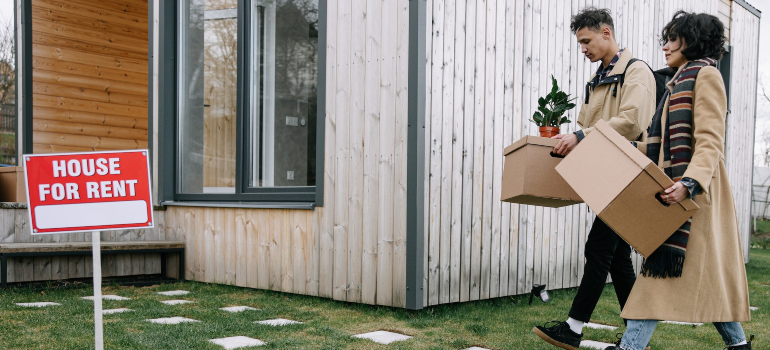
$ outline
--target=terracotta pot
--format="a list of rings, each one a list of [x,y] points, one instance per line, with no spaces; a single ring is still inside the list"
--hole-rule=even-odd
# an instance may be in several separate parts
[[[543,137],[550,138],[560,133],[560,128],[558,127],[551,127],[545,126],[547,127],[539,127],[540,137]]]

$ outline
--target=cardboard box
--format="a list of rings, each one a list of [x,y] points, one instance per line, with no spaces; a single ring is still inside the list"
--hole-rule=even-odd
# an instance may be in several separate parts
[[[505,148],[504,153],[505,158],[502,182],[501,200],[507,202],[550,207],[561,207],[582,202],[578,195],[555,170],[555,166],[563,160],[549,155],[559,140],[532,136],[526,136],[515,143]]]
[[[20,166],[16,167],[0,167],[0,202],[15,202],[26,203],[26,191],[24,175],[24,168]]]
[[[605,121],[600,121],[589,135],[555,168],[597,215],[610,227],[644,257],[648,257],[685,222],[691,217],[698,208],[693,200],[687,199],[674,205],[666,206],[658,199],[657,195],[675,184],[660,168],[613,129]]]

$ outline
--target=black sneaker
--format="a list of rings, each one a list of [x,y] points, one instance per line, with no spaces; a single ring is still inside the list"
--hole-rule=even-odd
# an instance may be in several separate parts
[[[551,321],[542,326],[537,326],[533,328],[533,332],[548,343],[563,349],[572,350],[578,350],[582,338],[582,334],[578,334],[572,331],[567,323],[568,322],[556,321]]]
[[[751,350],[752,348],[751,344],[754,338],[754,335],[751,335],[749,340],[746,344],[734,346],[730,346],[724,349],[729,350]]]

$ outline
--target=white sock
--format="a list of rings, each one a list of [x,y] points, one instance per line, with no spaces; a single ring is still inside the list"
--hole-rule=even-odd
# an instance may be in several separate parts
[[[571,330],[577,334],[582,334],[582,330],[584,325],[584,322],[576,320],[570,317],[566,322],[567,322],[570,327]]]
[[[744,341],[741,342],[736,344],[730,346],[737,346],[744,345],[748,344],[748,342],[744,340]]]

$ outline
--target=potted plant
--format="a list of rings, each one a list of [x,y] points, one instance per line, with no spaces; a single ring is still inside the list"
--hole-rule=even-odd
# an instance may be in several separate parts
[[[572,122],[566,117],[562,115],[577,105],[571,102],[576,98],[569,99],[570,95],[560,90],[556,80],[552,75],[552,88],[549,94],[544,97],[540,97],[538,101],[538,111],[534,112],[532,121],[539,126],[540,136],[549,138],[559,134],[561,124]]]

